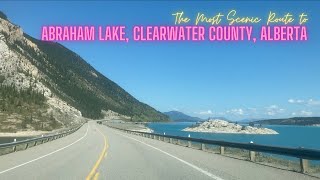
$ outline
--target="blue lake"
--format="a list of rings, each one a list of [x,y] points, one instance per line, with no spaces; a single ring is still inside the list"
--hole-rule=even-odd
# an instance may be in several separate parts
[[[190,137],[197,138],[228,141],[235,142],[239,142],[248,143],[252,141],[257,144],[270,145],[274,146],[295,147],[301,147],[315,149],[320,149],[320,127],[304,126],[294,126],[274,125],[270,125],[262,126],[275,130],[280,134],[274,135],[266,135],[232,134],[228,134],[206,133],[192,132],[188,132],[180,131],[183,129],[196,123],[187,122],[183,123],[149,123],[147,126],[152,129],[157,133],[163,134],[164,132],[168,135],[184,136],[187,137],[190,133]]]

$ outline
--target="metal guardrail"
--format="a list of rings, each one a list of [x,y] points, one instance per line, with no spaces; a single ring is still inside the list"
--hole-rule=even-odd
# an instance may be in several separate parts
[[[280,155],[295,157],[300,159],[300,165],[302,173],[306,173],[308,169],[308,160],[320,160],[320,150],[303,148],[304,147],[295,148],[275,146],[270,146],[251,143],[244,143],[232,142],[212,140],[187,137],[176,136],[159,134],[128,130],[115,127],[107,125],[109,127],[120,130],[125,132],[155,139],[161,140],[160,136],[161,137],[165,138],[169,139],[169,143],[173,143],[173,140],[177,140],[179,144],[180,140],[188,142],[188,147],[192,147],[192,142],[201,144],[201,150],[205,150],[205,145],[211,145],[220,146],[220,154],[224,154],[224,148],[226,147],[242,149],[249,151],[249,156],[251,161],[255,162],[255,152],[261,152]]]
[[[30,147],[32,147],[38,145],[39,143],[42,144],[50,141],[55,140],[59,138],[64,137],[70,134],[71,134],[81,128],[85,123],[82,124],[74,128],[69,129],[65,131],[59,133],[46,135],[43,136],[25,140],[13,142],[0,144],[0,150],[3,149],[8,149],[12,148],[12,149],[9,153],[17,151],[17,147],[19,146],[26,145],[21,149],[27,149]],[[5,154],[7,154],[6,152]]]

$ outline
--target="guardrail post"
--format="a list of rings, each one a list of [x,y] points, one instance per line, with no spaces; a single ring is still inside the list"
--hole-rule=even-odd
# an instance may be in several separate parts
[[[180,140],[178,139],[177,141],[177,145],[180,145]]]
[[[191,141],[188,141],[188,147],[192,147]]]
[[[158,138],[159,142],[161,140],[161,136],[159,136]]]
[[[202,143],[201,146],[201,150],[203,150],[204,152],[205,148],[205,144]]]
[[[225,147],[224,146],[220,146],[220,154],[223,155],[224,155]]]
[[[300,161],[301,173],[306,173],[308,171],[309,161],[306,159],[300,159]]]
[[[255,151],[249,151],[249,153],[250,161],[254,162],[256,157],[256,155]],[[250,141],[250,144],[253,144],[253,141]]]
[[[13,147],[13,152],[16,152],[16,146]]]
[[[28,147],[28,143],[26,143],[25,149],[29,148]]]
[[[250,157],[250,161],[254,162],[255,160],[256,155],[255,151],[249,151]]]
[[[172,143],[172,138],[171,139],[170,137],[169,142]]]
[[[188,141],[188,143],[187,147],[191,147],[191,141]],[[189,139],[191,137],[189,133],[188,135]]]

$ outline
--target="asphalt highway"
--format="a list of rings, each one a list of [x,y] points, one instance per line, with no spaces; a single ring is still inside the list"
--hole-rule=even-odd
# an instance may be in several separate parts
[[[142,137],[125,133],[91,121],[76,132],[68,136],[22,151],[0,156],[0,180],[10,179],[14,180],[23,179],[23,180],[36,179],[42,180],[47,179],[75,180],[82,179],[141,180],[203,180],[209,179],[224,180],[242,179],[245,180],[255,180],[286,179],[290,180],[317,179],[300,173],[283,170],[244,161],[202,151]]]

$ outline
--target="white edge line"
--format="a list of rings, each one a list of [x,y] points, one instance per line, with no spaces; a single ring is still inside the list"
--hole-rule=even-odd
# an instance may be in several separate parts
[[[87,136],[88,131],[89,127],[89,122],[87,128],[87,129],[85,134],[80,138],[74,142],[66,146],[56,150],[45,155],[41,156],[37,158],[26,162],[16,166],[10,168],[2,171],[0,171],[0,174],[3,174],[4,173],[15,169],[28,164],[36,161],[51,155],[67,148],[82,140],[83,138]]]
[[[144,142],[128,136],[126,135],[122,135],[124,134],[116,133],[118,134],[125,137],[136,141],[141,143],[145,145],[161,152],[181,162],[185,164],[202,173],[208,176],[213,179],[218,180],[223,180],[223,179],[215,175],[214,175],[207,171],[202,169],[199,167],[190,163],[175,156],[169,153],[158,148],[148,144]]]

